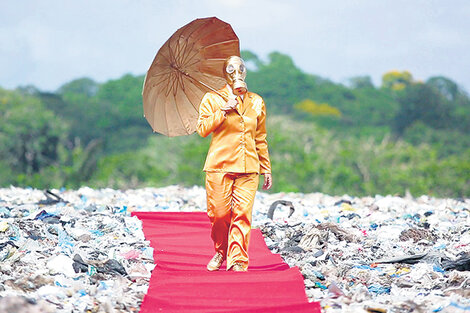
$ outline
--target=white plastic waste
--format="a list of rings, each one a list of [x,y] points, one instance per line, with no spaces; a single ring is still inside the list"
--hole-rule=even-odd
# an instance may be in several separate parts
[[[268,247],[275,253],[279,253],[290,266],[298,266],[305,279],[306,294],[311,301],[321,301],[324,312],[470,312],[470,271],[466,269],[466,256],[470,256],[469,199],[438,199],[427,196],[416,198],[378,195],[374,197],[330,196],[319,193],[283,193],[269,194],[258,191],[253,212],[253,228],[260,228],[265,236]],[[108,312],[137,311],[147,290],[151,273],[154,268],[153,249],[145,239],[140,220],[129,215],[133,211],[206,211],[205,189],[201,187],[184,188],[177,185],[161,188],[147,188],[132,190],[94,189],[86,187],[75,190],[50,190],[63,200],[49,203],[43,191],[29,188],[0,188],[0,310],[23,301],[24,312]],[[289,201],[296,210],[291,216],[291,207],[278,205],[271,220],[267,215],[270,205],[277,200]]]

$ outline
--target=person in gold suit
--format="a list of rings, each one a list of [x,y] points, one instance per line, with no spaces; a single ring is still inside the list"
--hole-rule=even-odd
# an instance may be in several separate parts
[[[259,175],[264,175],[263,189],[268,190],[272,185],[271,165],[269,157],[266,135],[266,109],[263,99],[258,95],[248,91],[244,80],[246,76],[246,68],[242,59],[237,56],[231,56],[224,61],[224,72],[227,83],[218,93],[224,96],[227,100],[214,92],[206,93],[200,104],[197,131],[200,136],[205,137],[212,133],[212,139],[204,167],[206,178],[207,213],[211,223],[211,237],[214,243],[215,254],[206,267],[210,271],[218,270],[224,261],[227,260],[227,270],[238,271],[247,271],[249,262],[248,249],[250,237],[252,217],[252,209],[259,181]]]

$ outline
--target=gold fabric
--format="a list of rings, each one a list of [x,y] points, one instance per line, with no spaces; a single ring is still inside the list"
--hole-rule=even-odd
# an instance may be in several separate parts
[[[213,92],[205,93],[199,108],[199,116],[197,126],[197,133],[203,137],[207,137],[212,132],[212,139],[204,167],[204,171],[209,172],[259,173],[260,174],[271,173],[271,167],[266,136],[266,109],[262,98],[257,94],[250,92],[245,93],[243,101],[237,96],[238,105],[237,109],[228,111],[225,117],[220,107],[225,104],[223,98]],[[234,96],[228,86],[218,91],[229,98]]]
[[[223,254],[227,259],[227,269],[231,268],[235,262],[240,262],[244,268],[248,269],[248,248],[251,230],[252,214],[252,209],[259,180],[259,174],[271,173],[271,168],[266,137],[266,110],[263,100],[259,95],[249,92],[245,93],[242,100],[240,96],[236,97],[238,103],[236,109],[227,111],[225,116],[221,109],[226,104],[225,99],[213,92],[205,94],[200,104],[197,131],[203,138],[212,133],[212,139],[204,167],[206,175],[207,212],[212,226],[211,234],[214,244],[215,251]],[[218,91],[228,98],[235,98],[229,85]]]
[[[258,173],[236,173],[206,172],[207,213],[212,226],[211,231],[211,236],[214,243],[215,251],[227,257],[227,270],[231,268],[235,262],[241,262],[246,270],[249,262],[248,253],[248,249],[251,231],[252,211],[256,191],[258,187],[259,177]]]

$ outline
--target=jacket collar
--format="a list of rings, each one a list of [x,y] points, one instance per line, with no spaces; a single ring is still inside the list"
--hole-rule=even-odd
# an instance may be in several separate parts
[[[244,96],[242,101],[241,97],[237,97],[238,104],[237,108],[237,112],[241,115],[243,115],[246,111],[251,102],[252,94],[248,91],[247,91]],[[228,98],[235,97],[230,86],[227,83],[219,92],[227,96]]]

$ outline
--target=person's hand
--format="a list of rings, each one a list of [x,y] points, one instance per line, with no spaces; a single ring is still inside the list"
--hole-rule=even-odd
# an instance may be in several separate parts
[[[269,190],[272,186],[272,175],[271,173],[268,173],[264,174],[264,183],[262,188],[264,189],[262,190]]]
[[[221,111],[222,110],[226,112],[232,109],[235,109],[238,103],[236,99],[229,99],[225,104],[225,105],[221,107]]]

